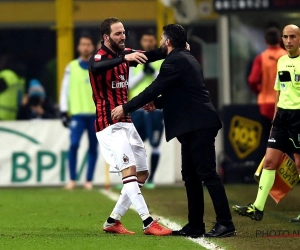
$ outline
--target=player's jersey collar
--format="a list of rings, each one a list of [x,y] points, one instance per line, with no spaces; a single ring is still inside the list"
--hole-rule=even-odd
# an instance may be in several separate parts
[[[117,54],[112,51],[107,47],[104,45],[104,44],[103,42],[101,48],[106,52],[114,57],[119,57],[119,56],[124,54],[124,51],[120,51],[119,54]]]

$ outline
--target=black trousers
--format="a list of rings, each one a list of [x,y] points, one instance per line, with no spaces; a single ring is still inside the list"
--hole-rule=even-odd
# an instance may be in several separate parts
[[[209,129],[203,129],[186,133],[177,137],[177,138],[181,144],[182,164],[182,179],[185,183],[188,205],[188,220],[190,225],[196,227],[203,226],[204,208],[203,183],[206,186],[211,197],[216,215],[216,221],[225,226],[232,225],[232,219],[227,198],[224,187],[216,171],[215,138],[218,132],[218,128],[213,128]]]

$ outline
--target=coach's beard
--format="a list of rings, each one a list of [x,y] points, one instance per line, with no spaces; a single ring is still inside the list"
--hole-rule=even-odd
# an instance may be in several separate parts
[[[162,53],[167,55],[168,54],[168,50],[166,45],[162,44],[164,45],[161,45],[160,49],[161,48]]]

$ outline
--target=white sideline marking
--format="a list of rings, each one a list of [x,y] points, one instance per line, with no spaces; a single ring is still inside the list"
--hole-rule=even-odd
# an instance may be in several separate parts
[[[185,238],[196,243],[209,250],[225,250],[225,249],[213,243],[208,241],[203,238],[195,238],[187,237]],[[162,216],[152,214],[154,217],[159,218],[160,218],[160,222],[161,222],[168,227],[173,230],[178,230],[182,228],[182,226],[173,221],[170,220]],[[119,195],[109,189],[100,189],[100,192],[112,200],[117,201],[119,197]],[[133,206],[129,207],[134,210],[135,210]]]

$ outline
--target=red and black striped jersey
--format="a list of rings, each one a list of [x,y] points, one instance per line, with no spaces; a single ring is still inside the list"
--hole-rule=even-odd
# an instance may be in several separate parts
[[[120,122],[131,122],[130,115],[128,114],[118,120],[113,120],[111,117],[111,110],[120,105],[128,102],[128,88],[129,66],[136,66],[137,62],[127,62],[124,58],[126,54],[132,53],[138,51],[128,48],[126,48],[118,54],[116,54],[109,49],[103,44],[97,52],[90,60],[89,65],[89,73],[91,85],[93,93],[93,98],[96,108],[96,114],[95,129],[97,133],[110,125]],[[159,48],[148,52],[143,52],[147,57],[149,62],[162,59],[166,57]]]

